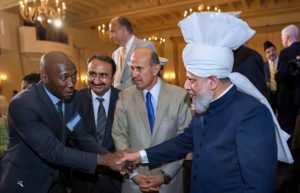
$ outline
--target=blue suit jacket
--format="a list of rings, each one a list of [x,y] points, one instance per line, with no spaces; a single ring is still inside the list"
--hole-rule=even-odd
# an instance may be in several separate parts
[[[38,192],[41,193],[47,193],[51,187],[52,183],[57,180],[60,167],[59,165],[71,167],[82,171],[94,173],[96,166],[97,155],[80,151],[65,147],[64,144],[66,140],[70,135],[74,137],[81,136],[76,142],[83,150],[91,145],[96,148],[100,149],[94,139],[84,133],[82,128],[79,125],[72,134],[65,125],[74,114],[75,110],[75,105],[70,102],[65,102],[65,123],[60,117],[54,105],[47,94],[41,82],[16,95],[9,105],[9,114],[8,118],[9,126],[9,142],[7,151],[1,159],[1,167],[0,192],[11,193],[19,192],[28,193]]]
[[[150,148],[146,150],[150,164],[156,164],[170,161],[182,157],[191,150],[193,153],[191,193],[273,193],[275,187],[277,163],[277,152],[274,125],[270,112],[265,106],[252,97],[241,93],[233,87],[223,96],[219,99],[211,103],[209,108],[206,113],[202,115],[196,114],[189,125],[182,134],[160,145]]]

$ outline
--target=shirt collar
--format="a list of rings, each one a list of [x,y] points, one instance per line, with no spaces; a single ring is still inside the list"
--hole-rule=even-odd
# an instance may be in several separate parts
[[[217,100],[226,94],[233,86],[233,84],[231,84],[224,92],[215,99],[210,102],[213,102]]]
[[[152,96],[155,101],[158,101],[159,94],[161,86],[161,82],[160,78],[158,78],[156,83],[149,92],[150,92]],[[149,90],[143,90],[143,92],[145,100],[146,100],[146,95],[148,91]]]
[[[271,64],[273,64],[277,65],[278,63],[279,57],[277,56],[274,61],[269,60],[267,61]]]
[[[51,99],[52,103],[56,105],[61,99],[60,99],[52,94],[53,93],[49,92],[45,86],[44,84],[44,88],[46,92],[50,99]]]
[[[98,96],[91,88],[91,92],[93,100],[97,100],[97,98],[103,98],[105,102],[106,101],[109,101],[111,93],[111,88],[108,89],[110,90],[107,90],[105,94],[102,96]]]

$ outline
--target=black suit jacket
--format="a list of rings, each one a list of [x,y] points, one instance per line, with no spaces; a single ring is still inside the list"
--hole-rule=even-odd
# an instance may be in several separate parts
[[[1,171],[0,188],[0,192],[11,193],[19,192],[28,193],[38,192],[41,193],[47,193],[51,187],[52,183],[57,180],[60,166],[68,166],[83,171],[91,173],[95,172],[97,155],[65,147],[64,143],[69,136],[81,136],[80,140],[75,140],[77,145],[81,148],[81,143],[89,146],[97,146],[96,141],[88,135],[84,133],[84,131],[80,126],[76,127],[74,132],[70,133],[65,125],[76,112],[76,107],[71,100],[65,103],[65,121],[60,117],[56,108],[47,94],[45,90],[42,82],[25,90],[14,97],[9,106],[8,116],[9,130],[9,142],[7,152],[2,156],[0,169]],[[94,147],[98,149],[101,147]]]
[[[295,59],[296,59],[296,57],[300,55],[300,42],[295,42],[280,52],[278,66],[278,71],[276,77],[278,89],[278,96],[279,94],[278,103],[279,107],[286,107],[288,108],[292,106],[299,108],[300,102],[300,75],[299,73],[295,76],[290,75],[289,72],[288,61]],[[288,97],[286,92],[290,92]]]
[[[83,119],[83,120],[86,125],[86,131],[91,135],[95,137],[96,135],[96,127],[95,123],[93,105],[92,100],[91,89],[87,88],[78,91],[77,96],[80,100],[80,111],[79,109],[80,114]],[[107,149],[109,151],[115,151],[113,140],[111,136],[111,132],[112,126],[114,119],[114,115],[117,99],[118,101],[118,93],[121,91],[113,87],[111,87],[111,93],[108,112],[107,121],[104,138],[103,141],[103,147]]]
[[[267,86],[266,84],[264,70],[264,64],[263,59],[258,52],[250,48],[245,46],[241,46],[236,50],[234,52],[234,59],[233,72],[238,72],[242,74],[247,77],[258,90],[267,98],[268,98]]]
[[[300,55],[300,42],[295,42],[288,47],[282,50],[279,55],[279,59],[276,77],[277,85],[277,92],[278,96],[277,100],[278,114],[278,119],[281,126],[284,130],[293,135],[293,133],[295,126],[296,117],[298,113],[300,106],[300,74],[293,76],[289,74],[288,61],[296,59],[296,56]]]
[[[72,178],[72,192],[77,193],[85,193],[89,192],[97,193],[95,192],[108,193],[121,193],[121,186],[122,178],[120,174],[111,170],[107,168],[102,168],[94,175],[86,174],[79,172],[73,171]],[[96,129],[92,99],[91,88],[86,88],[78,91],[76,100],[79,100],[80,109],[79,111],[82,118],[85,126],[86,132],[93,136],[96,140]],[[114,120],[114,114],[118,98],[119,90],[111,86],[111,93],[108,112],[107,121],[105,132],[103,140],[103,146],[106,150],[110,152],[114,152],[115,148],[113,140],[111,135],[111,131]],[[88,151],[91,152],[95,151],[91,147]]]
[[[266,82],[270,82],[271,75],[270,74],[270,70],[269,63],[267,60],[264,64],[264,66],[265,78]]]

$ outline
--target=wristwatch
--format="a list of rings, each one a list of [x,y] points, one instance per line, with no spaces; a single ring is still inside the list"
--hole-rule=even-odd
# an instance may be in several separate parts
[[[163,175],[164,179],[164,184],[169,184],[171,182],[172,178],[162,170],[160,170],[160,173]]]

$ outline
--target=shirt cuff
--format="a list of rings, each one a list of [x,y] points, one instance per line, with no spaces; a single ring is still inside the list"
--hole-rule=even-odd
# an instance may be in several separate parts
[[[135,169],[132,173],[129,173],[129,178],[131,181],[133,177],[139,174]]]
[[[141,159],[141,163],[145,163],[143,164],[148,163],[149,163],[146,151],[144,150],[140,150],[139,152]]]

